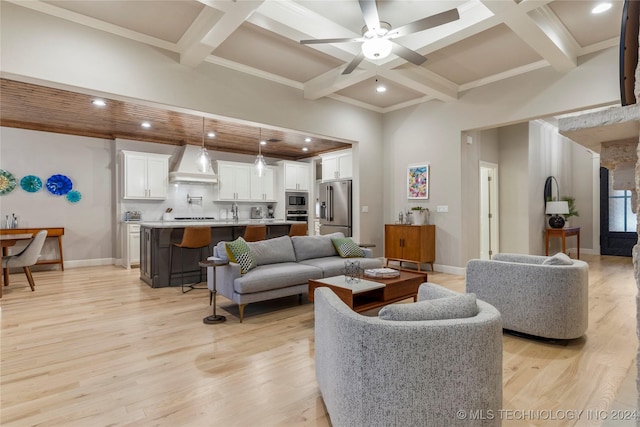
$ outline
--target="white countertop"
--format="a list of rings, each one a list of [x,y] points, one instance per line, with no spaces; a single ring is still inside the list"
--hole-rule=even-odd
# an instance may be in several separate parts
[[[282,219],[241,219],[237,221],[229,220],[178,220],[164,221],[160,220],[156,221],[134,221],[142,226],[157,228],[183,228],[189,226],[227,227],[230,226],[243,226],[253,224],[278,225],[288,225],[298,223],[305,223],[300,221],[289,221]],[[133,221],[127,221],[127,223],[133,223]]]

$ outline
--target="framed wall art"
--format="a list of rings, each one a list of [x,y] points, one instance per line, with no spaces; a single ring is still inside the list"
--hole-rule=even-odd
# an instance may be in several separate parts
[[[413,200],[424,200],[429,198],[429,164],[420,164],[416,165],[409,165],[407,171],[407,198]]]

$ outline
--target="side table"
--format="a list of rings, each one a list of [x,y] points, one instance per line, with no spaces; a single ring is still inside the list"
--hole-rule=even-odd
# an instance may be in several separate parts
[[[549,253],[549,237],[561,237],[562,252],[566,254],[566,237],[572,236],[576,236],[577,240],[577,259],[581,258],[580,257],[580,227],[573,227],[569,228],[546,228],[545,233],[545,253],[548,257]]]
[[[216,315],[216,297],[217,293],[216,284],[216,267],[229,264],[230,263],[219,258],[215,258],[199,262],[199,266],[202,267],[207,268],[208,275],[211,267],[213,276],[212,282],[213,284],[213,288],[211,292],[212,300],[210,297],[210,303],[212,303],[213,309],[212,315],[207,317],[203,318],[203,323],[208,324],[214,324],[221,323],[226,321],[226,317],[222,315]]]

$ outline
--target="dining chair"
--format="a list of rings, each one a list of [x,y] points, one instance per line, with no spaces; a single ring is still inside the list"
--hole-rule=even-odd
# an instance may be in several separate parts
[[[307,235],[307,224],[305,223],[295,223],[290,226],[289,236],[303,236]]]
[[[266,238],[266,225],[262,224],[263,225],[247,225],[244,232],[243,239],[248,242],[253,242],[267,239]]]
[[[184,273],[190,273],[199,272],[200,278],[198,283],[202,283],[202,268],[195,270],[185,271],[184,262],[184,249],[200,249],[200,259],[206,259],[209,255],[209,247],[211,243],[211,231],[210,227],[199,227],[193,226],[184,228],[182,239],[180,243],[174,243],[170,246],[169,261],[169,283],[170,285],[173,274],[181,273],[181,289],[183,293],[187,292],[194,289],[207,289],[207,287],[195,287],[197,283],[187,284],[184,283]],[[173,264],[174,250],[179,250],[180,260],[180,272],[173,271]],[[204,256],[202,253],[204,248],[208,248]]]
[[[47,236],[47,230],[42,230],[35,235],[35,236],[21,252],[17,254],[7,256],[2,258],[2,268],[4,269],[22,267],[24,271],[32,291],[35,291],[35,283],[31,272],[30,267],[36,263],[41,254],[41,251]],[[6,281],[5,286],[9,286],[8,275],[5,275]]]

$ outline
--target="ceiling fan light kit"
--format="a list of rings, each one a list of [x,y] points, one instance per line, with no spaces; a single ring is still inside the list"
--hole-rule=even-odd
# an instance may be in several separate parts
[[[366,39],[362,46],[362,51],[365,57],[372,60],[385,58],[391,53],[392,49],[392,44],[390,40],[383,38],[375,37],[377,38]]]
[[[363,59],[376,60],[382,59],[393,53],[399,57],[415,65],[421,66],[426,60],[424,56],[398,43],[393,39],[433,28],[459,19],[459,13],[456,8],[412,22],[392,31],[392,26],[387,22],[380,20],[375,0],[358,0],[366,25],[362,30],[363,38],[343,38],[300,40],[301,44],[341,43],[354,42],[362,42],[361,52],[343,69],[342,75],[350,74],[360,63]]]

